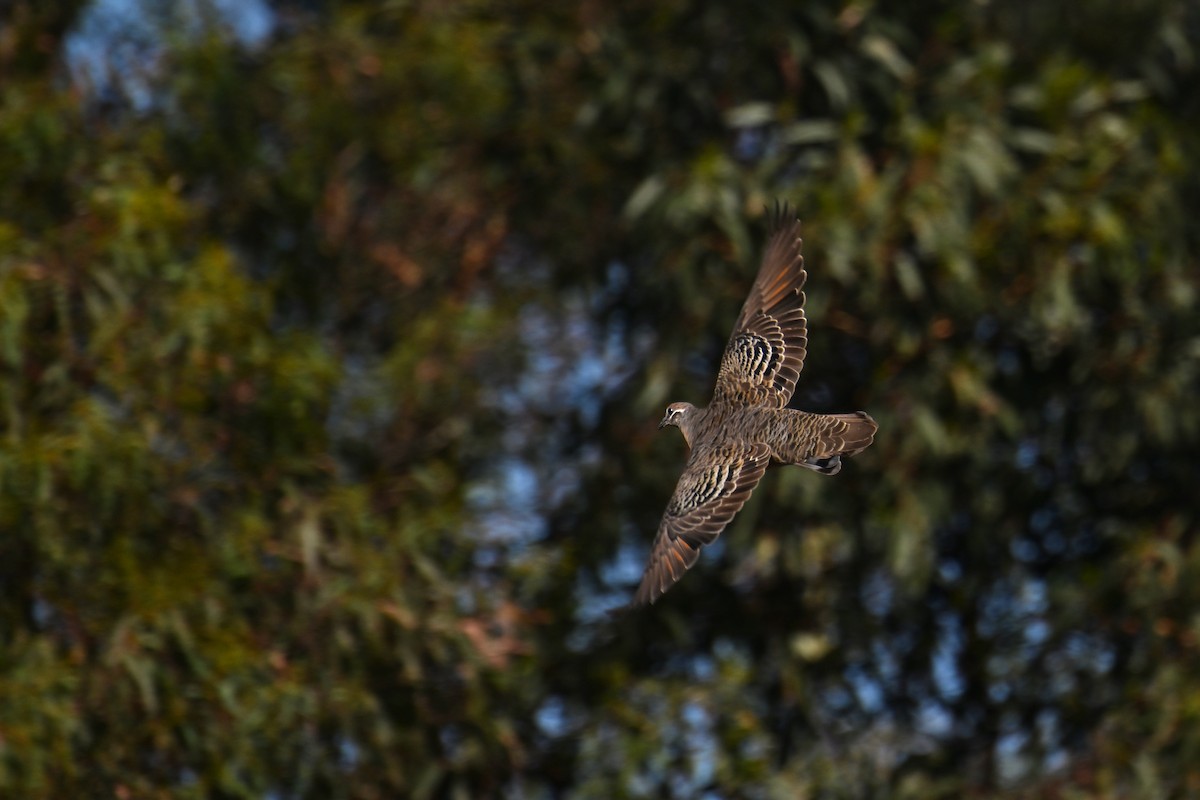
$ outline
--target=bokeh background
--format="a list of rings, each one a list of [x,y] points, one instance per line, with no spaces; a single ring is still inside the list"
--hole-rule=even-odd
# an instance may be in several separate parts
[[[286,0],[8,0],[0,21],[0,792],[14,798],[1155,798],[1200,796],[1200,226],[1200,7],[1189,0],[776,1]],[[833,478],[778,468],[687,578],[651,609],[614,619],[606,612],[628,600],[685,454],[680,436],[654,428],[667,401],[705,402],[730,327],[755,273],[770,202],[788,200],[805,222],[811,349],[794,404],[812,411],[868,410],[881,424],[875,445]]]

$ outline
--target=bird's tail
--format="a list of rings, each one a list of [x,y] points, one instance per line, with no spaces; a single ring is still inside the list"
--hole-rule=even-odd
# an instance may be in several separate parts
[[[841,469],[841,456],[852,456],[867,448],[872,442],[878,427],[874,420],[864,412],[823,415],[785,409],[773,454],[778,461],[798,465],[826,475],[836,474]]]

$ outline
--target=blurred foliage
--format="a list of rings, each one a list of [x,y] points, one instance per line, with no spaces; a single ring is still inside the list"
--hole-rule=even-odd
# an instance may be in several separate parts
[[[92,4],[15,1],[0,26],[0,795],[27,797],[1179,797],[1200,794],[1200,511],[1195,499],[1200,439],[1199,96],[1200,13],[1186,0],[971,4],[739,3],[273,2],[269,37],[240,44],[211,5],[204,24],[142,43],[141,71],[83,76],[67,47]],[[789,199],[805,219],[811,349],[795,404],[814,411],[868,409],[882,425],[876,444],[834,479],[775,470],[725,536],[657,607],[612,621],[604,611],[627,599],[684,456],[681,441],[653,430],[666,401],[706,399],[727,332],[752,277],[769,200]]]

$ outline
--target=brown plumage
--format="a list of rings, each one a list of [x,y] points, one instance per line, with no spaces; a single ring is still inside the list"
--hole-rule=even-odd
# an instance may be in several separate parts
[[[800,223],[783,207],[776,210],[773,228],[758,275],[741,312],[722,359],[711,404],[705,409],[686,403],[671,403],[659,427],[678,426],[692,451],[656,533],[648,564],[632,605],[653,603],[695,563],[702,547],[713,542],[746,501],[772,460],[801,466],[829,476],[841,469],[841,457],[854,455],[870,445],[878,426],[866,412],[820,415],[787,408],[803,365],[807,343],[803,285],[807,277],[801,252]]]

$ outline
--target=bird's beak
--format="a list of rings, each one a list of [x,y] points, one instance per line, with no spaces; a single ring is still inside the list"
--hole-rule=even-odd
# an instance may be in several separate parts
[[[657,426],[659,430],[663,429],[667,424],[667,419],[668,418],[664,417]]]

